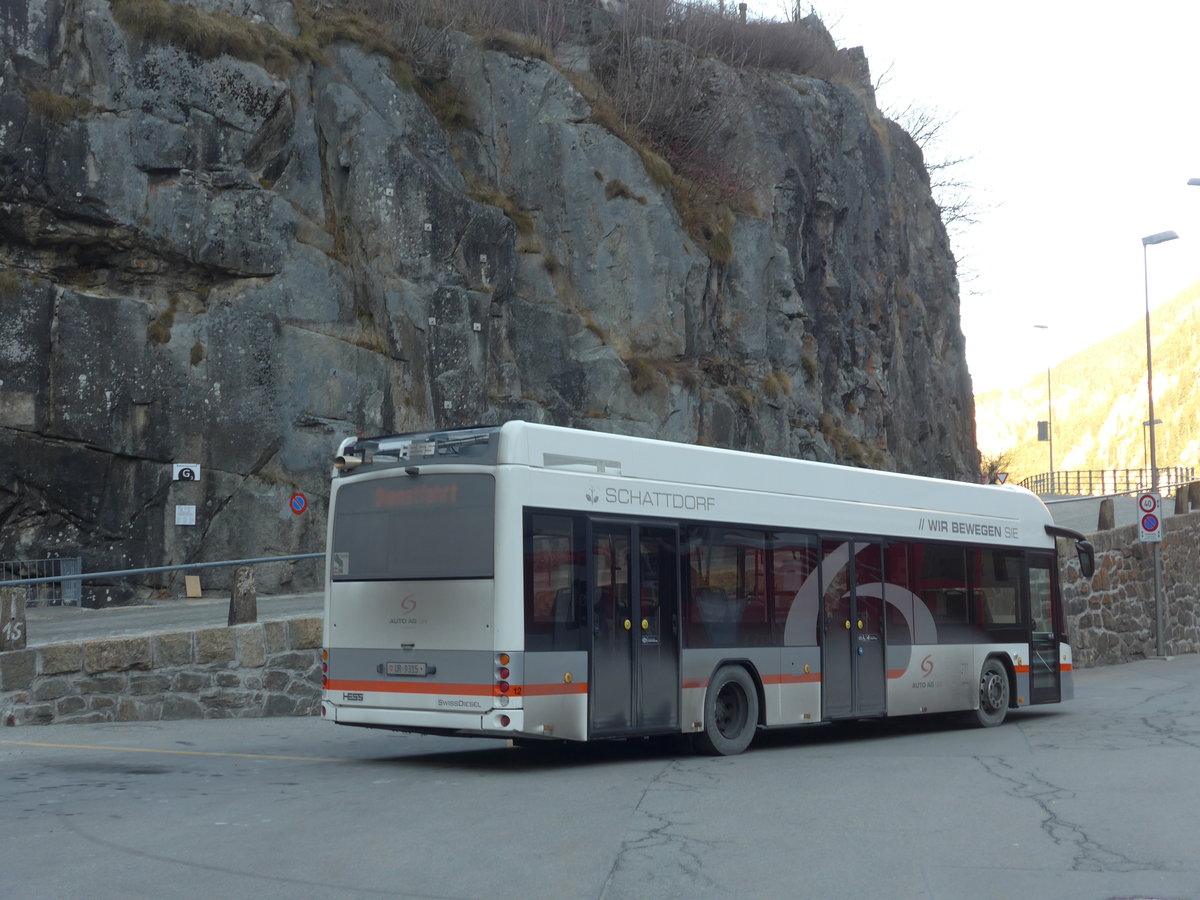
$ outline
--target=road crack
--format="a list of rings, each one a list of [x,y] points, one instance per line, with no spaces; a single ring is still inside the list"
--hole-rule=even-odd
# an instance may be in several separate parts
[[[1055,785],[1030,771],[1021,771],[999,757],[975,757],[981,766],[992,776],[1008,785],[1006,792],[1009,796],[1033,802],[1040,810],[1042,817],[1041,829],[1056,845],[1073,850],[1072,871],[1089,872],[1120,872],[1163,871],[1165,866],[1164,862],[1139,860],[1105,846],[1094,839],[1082,825],[1068,820],[1062,815],[1057,806],[1060,802],[1075,799],[1077,795],[1070,789]]]
[[[645,786],[632,812],[629,826],[598,896],[598,900],[615,900],[652,893],[654,883],[660,881],[667,885],[679,884],[679,875],[698,888],[721,888],[703,872],[704,854],[718,846],[718,842],[703,839],[685,832],[692,823],[675,816],[676,809],[686,808],[672,802],[673,798],[694,794],[702,788],[695,779],[715,780],[698,769],[685,767],[677,760],[671,760]]]

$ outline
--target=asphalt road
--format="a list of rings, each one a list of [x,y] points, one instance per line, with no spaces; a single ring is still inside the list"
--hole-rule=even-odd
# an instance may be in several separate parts
[[[33,647],[63,641],[222,626],[228,622],[230,598],[210,597],[199,599],[172,599],[133,605],[93,609],[69,606],[49,606],[31,607],[26,610],[27,632],[27,646]],[[323,593],[270,596],[259,596],[256,601],[259,622],[305,614],[318,615],[322,613]]]
[[[668,744],[634,742],[528,751],[493,741],[411,736],[344,728],[309,719],[256,719],[0,728],[0,834],[5,898],[369,898],[741,898],[1183,898],[1200,896],[1200,656],[1078,672],[1078,698],[1066,705],[1013,715],[1005,726],[987,730],[960,728],[936,718],[764,733],[746,754],[723,759],[689,755]]]

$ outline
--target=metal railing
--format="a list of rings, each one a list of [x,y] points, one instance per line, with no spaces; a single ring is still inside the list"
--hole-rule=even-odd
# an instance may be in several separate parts
[[[25,560],[0,561],[0,585],[27,585],[26,607],[41,604],[53,605],[79,606],[81,602],[81,582],[76,578],[82,571],[82,559],[77,557]]]
[[[1084,496],[1103,496],[1141,493],[1152,489],[1152,469],[1134,469],[1061,471],[1034,475],[1021,481],[1020,485],[1039,495]],[[1188,484],[1196,480],[1195,469],[1191,467],[1174,466],[1158,468],[1159,490],[1165,492]]]
[[[124,576],[179,571],[188,571],[224,567],[323,558],[324,552],[207,562],[182,563],[174,565],[94,572],[81,572],[81,559],[76,559],[73,573],[63,570],[56,574],[40,575],[12,578],[7,568],[0,568],[0,576],[8,580],[0,580],[0,588],[26,585],[31,587],[56,583],[73,585],[75,605],[79,604],[82,582]],[[28,562],[19,562],[11,565],[28,566]],[[0,566],[8,566],[8,563],[0,563]],[[53,562],[65,562],[65,560],[56,560]],[[36,597],[33,602],[40,602]]]

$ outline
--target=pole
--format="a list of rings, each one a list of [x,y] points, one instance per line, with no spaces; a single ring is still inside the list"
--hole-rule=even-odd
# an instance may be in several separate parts
[[[1155,420],[1153,389],[1152,362],[1151,323],[1149,303],[1147,245],[1143,242],[1146,343],[1148,408],[1151,479],[1152,491],[1158,491],[1158,470],[1157,466]]]
[[[1053,410],[1051,384],[1051,368],[1048,364],[1047,369],[1048,422],[1049,456],[1049,466],[1052,483],[1054,478],[1053,430]]]
[[[1150,459],[1151,475],[1151,491],[1157,494],[1159,479],[1157,463],[1155,421],[1153,390],[1151,324],[1150,315],[1148,281],[1148,258],[1147,243],[1143,240],[1144,286],[1146,333],[1147,381]],[[1152,543],[1153,569],[1153,580],[1156,632],[1156,656],[1161,657],[1165,656],[1164,625],[1165,615],[1162,591],[1162,575],[1161,540]],[[1161,529],[1162,509],[1158,509]]]

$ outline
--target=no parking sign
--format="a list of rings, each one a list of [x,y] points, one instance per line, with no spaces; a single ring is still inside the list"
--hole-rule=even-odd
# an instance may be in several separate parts
[[[305,496],[301,493],[294,493],[290,499],[289,503],[289,507],[294,514],[299,515],[305,512],[307,508],[307,501]]]
[[[1162,538],[1161,503],[1161,495],[1155,491],[1142,494],[1138,498],[1139,524],[1139,540],[1143,542],[1161,542]]]

